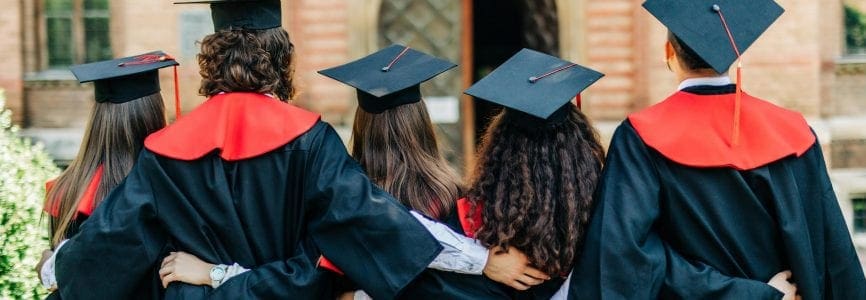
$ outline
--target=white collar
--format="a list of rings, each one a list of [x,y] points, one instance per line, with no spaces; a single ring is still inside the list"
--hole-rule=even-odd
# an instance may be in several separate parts
[[[276,98],[273,94],[267,93],[263,94],[260,94],[271,98],[277,99]],[[226,92],[222,91],[217,94],[220,95],[226,94]]]
[[[707,85],[714,86],[722,86],[732,84],[731,80],[727,74],[724,74],[719,76],[713,77],[707,77],[691,78],[683,80],[678,86],[678,90],[682,90],[690,87],[697,86]]]

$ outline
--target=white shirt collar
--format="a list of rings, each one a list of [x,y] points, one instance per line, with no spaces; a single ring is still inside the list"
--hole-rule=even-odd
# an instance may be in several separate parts
[[[689,87],[705,85],[716,86],[721,86],[728,85],[733,83],[727,74],[724,74],[719,76],[713,77],[707,77],[691,78],[683,80],[678,86],[678,90],[682,90]]]
[[[273,94],[267,93],[263,94],[262,95],[272,98],[276,99],[276,98]],[[220,95],[226,94],[226,92],[222,91],[217,94]]]

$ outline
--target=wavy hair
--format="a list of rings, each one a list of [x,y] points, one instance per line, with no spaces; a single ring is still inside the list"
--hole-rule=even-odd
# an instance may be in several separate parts
[[[165,107],[160,92],[124,103],[103,102],[94,104],[79,151],[66,170],[55,180],[55,184],[46,194],[47,207],[58,207],[58,216],[50,218],[49,226],[53,247],[65,238],[69,228],[75,224],[78,213],[77,209],[83,195],[99,166],[103,165],[103,175],[98,184],[94,205],[98,205],[109,192],[120,184],[132,168],[143,146],[146,136],[166,126]]]
[[[439,219],[449,214],[456,200],[462,191],[461,179],[440,153],[432,123],[423,100],[389,109],[379,114],[369,113],[359,108],[356,113],[350,145],[352,155],[366,171],[372,181],[406,205],[431,217]]]
[[[532,264],[548,274],[562,274],[568,272],[579,252],[590,215],[592,196],[601,172],[604,153],[596,132],[587,119],[572,103],[558,110],[557,114],[564,114],[561,121],[550,123],[511,109],[505,109],[495,116],[482,137],[478,163],[470,184],[468,198],[472,207],[469,212],[475,212],[477,205],[482,205],[482,224],[475,235],[485,246],[506,248],[512,246],[526,254]]]
[[[293,85],[294,65],[294,48],[290,41],[288,33],[281,27],[262,30],[254,30],[235,28],[221,30],[205,37],[201,43],[201,52],[197,56],[202,79],[199,93],[204,96],[210,97],[222,92],[253,92],[267,94],[272,94],[282,101],[293,100],[296,92]]]

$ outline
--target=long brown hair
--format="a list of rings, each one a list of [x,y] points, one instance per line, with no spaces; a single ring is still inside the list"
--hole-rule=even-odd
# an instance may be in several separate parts
[[[379,114],[369,113],[359,108],[356,113],[352,133],[351,144],[352,156],[357,160],[374,182],[409,207],[434,218],[442,218],[448,214],[461,192],[460,179],[456,172],[441,155],[437,143],[432,123],[423,101],[394,107]]]
[[[124,103],[114,103],[106,102],[94,104],[78,154],[65,171],[57,178],[53,187],[47,194],[48,207],[58,207],[58,217],[51,217],[50,230],[52,245],[56,245],[66,237],[67,230],[77,216],[79,203],[84,192],[91,181],[98,167],[103,165],[103,174],[96,191],[94,205],[98,205],[107,194],[113,189],[127,176],[143,146],[145,136],[166,126],[166,121],[164,104],[160,92]]]
[[[564,114],[561,121],[549,123],[514,110],[505,109],[494,117],[482,138],[477,168],[472,176],[468,197],[474,213],[476,206],[483,203],[482,222],[475,236],[486,246],[507,248],[513,246],[526,254],[532,264],[548,274],[561,274],[569,270],[580,248],[590,214],[593,193],[600,173],[604,153],[595,131],[588,120],[572,103],[558,110],[557,114]]]
[[[197,56],[200,69],[201,81],[200,94],[209,97],[213,96],[221,92],[247,92],[270,93],[283,101],[293,100],[296,92],[293,86],[294,62],[294,51],[287,32],[281,27],[262,30],[253,30],[238,28],[224,29],[207,36],[201,41],[201,52]]]

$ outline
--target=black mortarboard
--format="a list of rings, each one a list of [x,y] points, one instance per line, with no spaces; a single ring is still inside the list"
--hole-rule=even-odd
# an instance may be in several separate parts
[[[456,66],[450,62],[401,45],[393,45],[357,60],[343,65],[319,71],[323,75],[344,83],[357,89],[357,95],[360,107],[365,111],[372,113],[380,113],[388,109],[402,105],[421,101],[420,84]]]
[[[95,98],[97,102],[123,103],[156,93],[160,91],[158,69],[178,65],[174,58],[161,51],[153,51],[145,54],[117,59],[70,66],[71,70],[80,83],[94,82],[95,90]]]
[[[530,115],[542,119],[547,119],[556,111],[567,104],[583,90],[605,75],[591,69],[552,56],[528,49],[523,49],[497,68],[491,73],[465,91],[466,94],[498,104]]]
[[[696,54],[713,68],[718,73],[725,73],[733,62],[738,58],[738,53],[744,52],[785,10],[772,0],[648,0],[642,5],[662,23],[681,41]],[[737,50],[732,47],[731,38],[736,42]],[[726,25],[730,30],[730,36],[726,29]]]
[[[281,7],[280,0],[201,0],[199,1],[176,1],[175,4],[187,4],[206,3],[210,4],[213,23],[215,31],[231,28],[240,28],[256,30],[260,30],[281,27]]]

